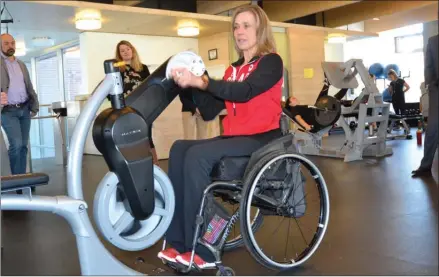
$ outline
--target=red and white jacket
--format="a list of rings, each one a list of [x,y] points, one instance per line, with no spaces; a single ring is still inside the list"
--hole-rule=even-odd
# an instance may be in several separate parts
[[[255,57],[248,63],[243,65],[244,60],[242,58],[228,67],[223,78],[227,82],[210,79],[207,90],[215,96],[224,100],[227,111],[227,115],[223,121],[224,136],[229,136],[252,135],[267,132],[279,128],[280,117],[282,111],[281,106],[281,102],[283,78],[283,63],[281,57],[277,54],[273,53],[259,57]]]

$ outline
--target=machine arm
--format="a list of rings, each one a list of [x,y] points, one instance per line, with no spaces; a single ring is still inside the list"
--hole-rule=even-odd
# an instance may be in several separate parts
[[[124,195],[123,199],[126,210],[137,220],[145,220],[153,213],[155,204],[153,164],[149,143],[151,136],[149,128],[156,118],[163,112],[182,90],[174,83],[170,75],[170,69],[180,67],[185,67],[195,74],[200,75],[204,73],[205,68],[201,58],[191,52],[182,52],[167,60],[158,68],[125,99],[122,92],[122,87],[118,65],[115,60],[109,60],[104,62],[105,73],[114,77],[113,89],[110,90],[111,107],[101,112],[95,120],[93,127],[93,139],[96,147],[102,154],[110,170],[117,175],[119,182],[118,188],[120,193]]]

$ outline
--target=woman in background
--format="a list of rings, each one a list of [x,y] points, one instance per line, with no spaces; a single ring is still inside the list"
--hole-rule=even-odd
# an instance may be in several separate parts
[[[138,53],[134,46],[128,41],[122,40],[117,44],[115,57],[118,62],[122,61],[126,64],[120,67],[123,83],[123,92],[126,97],[146,79],[150,74],[147,66],[141,63]],[[157,155],[153,141],[152,134],[152,123],[149,127],[150,138],[149,141],[154,164],[158,165],[158,159]]]
[[[395,70],[391,69],[390,69],[388,73],[388,77],[390,78],[391,82],[389,87],[389,91],[392,97],[392,104],[396,115],[397,114],[402,114],[405,104],[405,95],[404,95],[410,88],[410,87],[404,79],[400,78],[397,74]]]

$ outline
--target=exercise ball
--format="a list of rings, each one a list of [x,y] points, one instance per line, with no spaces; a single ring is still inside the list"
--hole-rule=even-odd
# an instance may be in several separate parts
[[[396,64],[390,64],[386,66],[385,69],[384,73],[387,78],[387,76],[388,72],[392,69],[396,72],[399,77],[400,73],[400,70],[398,65]]]
[[[369,68],[369,73],[374,75],[376,79],[381,79],[386,77],[384,71],[384,66],[382,64],[378,63],[373,63]]]
[[[386,102],[392,102],[392,98],[391,96],[388,88],[386,88],[382,93],[383,101]]]

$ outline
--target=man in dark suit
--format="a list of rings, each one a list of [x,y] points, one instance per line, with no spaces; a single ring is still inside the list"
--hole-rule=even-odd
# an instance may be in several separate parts
[[[425,67],[424,72],[425,80],[425,84],[428,88],[429,94],[428,127],[427,127],[424,145],[424,156],[418,169],[412,171],[413,177],[427,175],[431,175],[431,169],[436,150],[437,150],[439,141],[438,136],[438,111],[439,107],[438,100],[439,91],[438,86],[439,82],[438,81],[439,74],[438,73],[438,35],[430,37],[427,45],[425,57]]]

